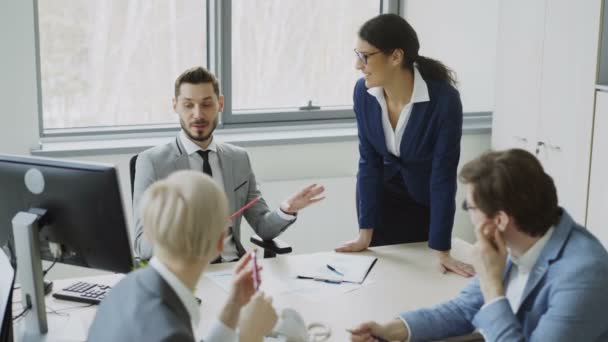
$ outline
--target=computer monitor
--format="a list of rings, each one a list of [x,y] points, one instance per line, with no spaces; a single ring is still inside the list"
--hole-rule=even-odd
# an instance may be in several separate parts
[[[46,322],[45,311],[39,308],[44,305],[44,298],[39,298],[42,285],[42,273],[39,259],[54,260],[64,263],[116,272],[126,273],[133,269],[133,260],[116,169],[109,165],[26,156],[0,155],[0,244],[8,244],[16,251],[19,279],[22,287],[23,303],[29,303],[35,314],[26,316],[26,320],[38,315],[39,320],[45,320],[38,327],[41,333],[46,333]],[[25,259],[32,259],[33,268]],[[31,282],[32,289],[26,285]]]
[[[55,242],[61,244],[63,250],[58,262],[116,272],[127,273],[133,268],[133,261],[116,169],[112,166],[108,165],[43,158],[5,155],[0,155],[0,188],[2,192],[0,199],[0,244],[13,244],[11,221],[19,211],[26,212],[33,208],[47,210],[44,225],[39,232],[43,259],[53,261],[53,257],[47,242]]]

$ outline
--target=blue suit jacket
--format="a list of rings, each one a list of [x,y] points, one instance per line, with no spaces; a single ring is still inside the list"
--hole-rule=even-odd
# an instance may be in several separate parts
[[[359,228],[378,228],[382,211],[382,186],[384,177],[400,173],[409,194],[416,201],[430,208],[429,247],[438,250],[448,250],[451,246],[451,235],[454,219],[457,182],[457,167],[459,161],[463,114],[459,93],[454,87],[445,82],[426,80],[430,101],[414,104],[400,146],[400,158],[387,151],[382,123],[382,111],[377,99],[367,92],[364,79],[360,79],[355,86],[354,95],[354,110],[357,117],[360,158],[357,179],[357,203]]]
[[[523,293],[519,309],[514,314],[506,298],[493,303],[480,310],[484,302],[477,277],[455,299],[431,308],[404,313],[400,316],[406,320],[411,330],[411,341],[422,341],[433,340],[470,333],[476,328],[480,329],[487,341],[608,341],[608,333],[608,253],[598,240],[584,228],[576,224],[564,210],[562,217],[531,271]],[[508,261],[505,273],[505,280],[512,263]]]

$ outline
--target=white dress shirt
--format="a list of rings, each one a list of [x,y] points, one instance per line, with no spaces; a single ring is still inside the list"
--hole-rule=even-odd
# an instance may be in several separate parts
[[[198,341],[198,326],[200,319],[200,310],[198,302],[192,291],[185,286],[158,258],[152,257],[149,263],[149,266],[154,268],[159,274],[168,284],[175,293],[186,309],[189,315],[196,341]],[[216,319],[203,341],[210,342],[220,341],[223,342],[238,341],[238,335],[234,330],[228,327],[220,321]]]
[[[190,169],[199,171],[203,171],[204,162],[203,158],[197,153],[200,150],[209,150],[209,163],[211,168],[213,180],[220,186],[220,188],[225,190],[224,186],[223,175],[217,151],[217,145],[214,138],[206,149],[203,149],[188,138],[184,131],[182,129],[179,136],[181,144],[184,146],[189,161]],[[224,248],[221,254],[222,261],[232,261],[238,259],[238,251],[234,241],[232,232],[229,228],[227,232],[224,243]]]
[[[499,300],[506,298],[508,300],[513,312],[516,314],[520,306],[523,293],[531,272],[537,261],[541,253],[554,231],[554,227],[551,227],[543,236],[520,257],[515,257],[509,251],[509,254],[512,264],[509,274],[505,283],[506,295],[497,298],[483,305],[481,309],[483,309]]]
[[[396,126],[393,131],[389,118],[388,110],[383,87],[374,87],[368,89],[368,93],[374,96],[380,105],[382,112],[382,122],[386,145],[389,152],[398,157],[400,156],[400,145],[403,138],[404,132],[410,117],[413,106],[415,103],[424,102],[428,102],[430,99],[428,92],[428,88],[426,83],[422,77],[416,65],[414,65],[414,78],[413,91],[411,97],[410,102],[405,105],[401,112]]]
[[[185,149],[189,161],[190,169],[203,172],[204,161],[202,158],[197,152],[200,150],[209,150],[209,163],[211,168],[213,180],[220,186],[220,188],[225,190],[222,170],[217,150],[217,145],[214,138],[212,136],[212,140],[207,149],[203,149],[188,138],[185,132],[181,129],[179,136],[180,141]],[[232,231],[228,229],[224,243],[224,249],[221,255],[222,261],[233,261],[239,259],[238,250],[234,241]],[[277,208],[277,214],[286,221],[292,221],[297,217],[285,213],[281,210]],[[241,208],[235,208],[236,211]]]

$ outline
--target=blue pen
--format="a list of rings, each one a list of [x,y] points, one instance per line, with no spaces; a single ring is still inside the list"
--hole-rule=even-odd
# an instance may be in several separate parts
[[[340,280],[336,280],[320,278],[309,277],[303,276],[299,276],[298,274],[297,278],[300,279],[310,279],[316,281],[328,283],[335,284],[340,284],[343,282]]]
[[[345,276],[344,275],[343,273],[339,271],[334,267],[329,264],[326,265],[328,269],[329,269],[335,273],[341,276]]]
[[[337,280],[332,280],[319,278],[315,278],[314,280],[327,283],[334,284],[341,284],[342,282],[343,281]]]

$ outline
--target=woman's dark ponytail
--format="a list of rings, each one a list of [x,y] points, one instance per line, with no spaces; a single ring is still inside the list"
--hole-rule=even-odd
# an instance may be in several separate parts
[[[452,85],[456,85],[457,82],[455,73],[444,64],[440,61],[419,55],[415,59],[418,69],[423,78],[448,82]]]

